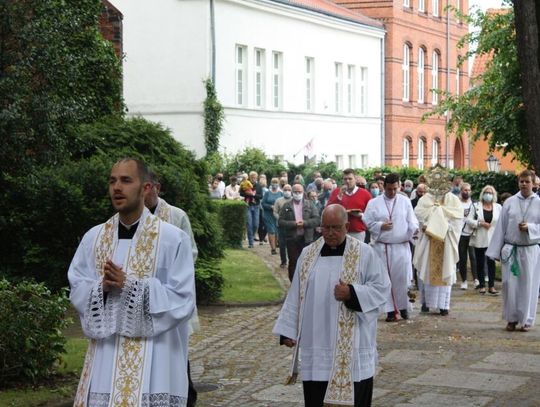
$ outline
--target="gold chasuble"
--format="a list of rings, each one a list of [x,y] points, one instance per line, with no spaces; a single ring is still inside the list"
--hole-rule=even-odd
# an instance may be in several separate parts
[[[332,369],[324,400],[324,405],[329,407],[333,406],[354,405],[354,385],[352,373],[354,335],[358,322],[355,312],[349,309],[341,302],[338,309],[335,347],[334,351]],[[299,341],[301,336],[301,328],[309,277],[313,271],[314,267],[324,243],[324,239],[320,238],[308,247],[300,271],[300,311],[297,323],[298,331],[297,345],[294,352],[290,375],[285,384],[295,384],[298,374]],[[347,236],[340,277],[343,282],[347,284],[359,283],[360,279],[358,269],[360,258],[361,244],[357,239]]]
[[[142,401],[143,382],[145,362],[147,354],[149,338],[133,338],[117,335],[115,350],[115,358],[111,394],[109,402],[109,407],[128,407],[141,405]],[[127,256],[127,262],[126,275],[139,280],[155,276],[158,243],[159,239],[160,221],[155,215],[142,216]],[[113,258],[114,252],[117,245],[118,213],[105,223],[97,235],[94,247],[96,273],[102,277],[104,273],[104,266],[106,261]],[[74,407],[86,407],[87,403],[93,364],[97,345],[97,341],[92,338],[86,355],[82,373],[74,403]],[[133,307],[128,307],[128,312],[137,313],[139,305],[134,303]]]

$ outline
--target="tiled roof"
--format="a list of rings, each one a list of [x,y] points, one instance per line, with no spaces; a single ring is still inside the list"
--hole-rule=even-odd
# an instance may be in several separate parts
[[[285,4],[301,8],[322,14],[341,19],[381,29],[384,28],[383,23],[379,21],[366,16],[357,11],[351,10],[337,4],[330,0],[271,0],[277,3]]]

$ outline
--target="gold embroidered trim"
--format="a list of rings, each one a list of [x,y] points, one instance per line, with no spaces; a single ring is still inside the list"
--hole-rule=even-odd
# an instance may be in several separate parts
[[[347,308],[343,302],[340,302],[338,310],[336,344],[334,351],[334,357],[332,370],[324,401],[326,405],[354,405],[354,388],[352,370],[355,326],[357,319],[354,311]],[[358,281],[358,266],[360,259],[360,241],[348,237],[345,252],[343,258],[343,266],[341,276],[341,280],[347,284],[352,284]]]
[[[117,336],[116,353],[113,381],[113,387],[109,407],[127,407],[140,405],[142,396],[144,367],[148,342],[147,338],[132,338]],[[136,242],[134,251],[130,252],[126,274],[141,279],[151,277],[155,274],[157,253],[159,238],[160,219],[156,216],[148,215],[145,219],[141,219],[142,229],[138,229],[135,236]]]
[[[171,213],[170,206],[167,202],[162,199],[159,199],[159,207],[157,213],[154,215],[156,216],[160,219],[166,222],[170,223],[170,217]]]
[[[78,386],[73,406],[76,407],[85,407],[88,396],[89,389],[89,385],[94,357],[96,352],[97,344],[96,340],[92,339],[89,344],[86,354],[80,380]]]

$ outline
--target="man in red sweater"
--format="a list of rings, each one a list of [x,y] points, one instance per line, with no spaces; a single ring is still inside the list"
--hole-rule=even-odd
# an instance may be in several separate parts
[[[371,198],[371,194],[364,188],[357,187],[356,184],[355,174],[353,169],[345,169],[343,172],[343,184],[341,188],[334,189],[327,203],[327,206],[331,204],[340,204],[347,210],[349,226],[348,234],[358,239],[363,242],[365,238],[366,227],[361,219],[368,202]]]

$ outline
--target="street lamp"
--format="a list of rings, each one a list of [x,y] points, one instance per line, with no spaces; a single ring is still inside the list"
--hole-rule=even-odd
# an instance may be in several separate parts
[[[495,172],[499,172],[500,166],[500,161],[492,154],[485,160],[488,168],[488,171]]]

